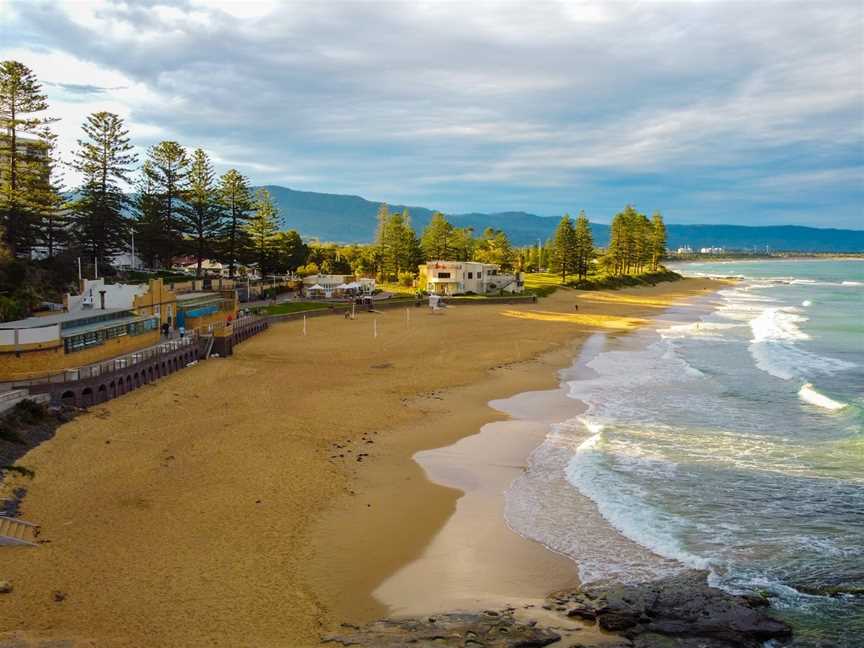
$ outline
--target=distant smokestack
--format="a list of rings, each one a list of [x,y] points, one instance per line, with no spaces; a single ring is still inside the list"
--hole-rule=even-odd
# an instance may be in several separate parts
[[[100,297],[100,306],[102,310],[105,310],[105,298],[106,292],[105,290],[101,290],[99,291]]]

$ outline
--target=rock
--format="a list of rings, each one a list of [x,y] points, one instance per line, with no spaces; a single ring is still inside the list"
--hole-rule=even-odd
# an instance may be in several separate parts
[[[636,626],[639,622],[639,618],[629,614],[613,612],[600,615],[597,618],[598,624],[602,629],[613,632],[619,632]]]
[[[590,607],[580,603],[567,610],[567,616],[573,618],[573,617],[591,621],[595,620],[597,616],[595,610]]]
[[[0,580],[0,594],[5,594],[13,592],[13,586],[11,582],[4,580]]]
[[[491,648],[542,648],[560,640],[561,636],[554,631],[518,622],[510,615],[488,610],[483,613],[458,613],[422,618],[388,619],[374,622],[351,632],[343,632],[323,637],[324,641],[339,643],[345,646],[358,646],[370,648],[402,648],[407,645],[456,647],[473,646]]]
[[[67,596],[67,594],[66,593],[59,590],[56,590],[52,593],[52,597],[55,602],[61,602],[65,600]]]
[[[642,646],[670,646],[685,648],[704,644],[708,648],[717,646],[741,648],[758,648],[763,642],[771,639],[784,640],[792,635],[788,625],[767,615],[766,600],[757,596],[735,596],[708,586],[706,572],[692,571],[658,581],[637,585],[606,583],[589,584],[580,589],[556,593],[547,598],[547,603],[564,602],[568,607],[567,616],[585,618],[596,617],[601,629],[619,633]],[[638,639],[649,635],[656,638],[650,640]],[[661,643],[656,637],[666,637]]]

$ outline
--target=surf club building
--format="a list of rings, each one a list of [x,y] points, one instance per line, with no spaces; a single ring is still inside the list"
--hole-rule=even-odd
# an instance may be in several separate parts
[[[480,295],[500,293],[522,293],[523,283],[519,274],[502,273],[498,265],[466,261],[446,261],[438,260],[419,266],[419,287],[431,294],[450,296],[471,293]]]
[[[130,354],[155,345],[166,338],[178,337],[180,332],[212,332],[230,325],[237,315],[238,301],[234,290],[177,293],[158,279],[150,280],[148,284],[106,284],[103,279],[84,279],[79,294],[64,297],[66,310],[0,324],[0,382],[22,381],[49,376]]]

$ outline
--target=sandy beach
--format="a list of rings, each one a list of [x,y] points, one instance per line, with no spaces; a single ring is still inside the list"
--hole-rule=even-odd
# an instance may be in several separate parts
[[[575,564],[508,530],[497,506],[501,489],[523,469],[525,457],[544,435],[543,425],[512,419],[488,402],[542,389],[552,409],[572,406],[556,396],[558,370],[571,364],[590,333],[625,334],[678,302],[706,295],[718,282],[690,279],[654,287],[597,293],[561,290],[533,305],[460,305],[433,316],[425,308],[359,315],[355,322],[332,316],[309,320],[305,337],[302,322],[285,322],[239,346],[233,358],[207,361],[81,415],[20,460],[36,477],[9,479],[2,488],[27,487],[21,517],[42,524],[42,546],[1,549],[0,578],[13,582],[14,592],[0,596],[0,638],[67,639],[81,646],[318,646],[321,634],[343,622],[360,622],[395,613],[537,598],[577,582]],[[445,557],[447,592],[437,589],[428,573],[403,571],[424,554]],[[482,521],[469,545],[441,529],[458,520]],[[496,451],[477,472],[474,445],[492,437]],[[450,460],[437,461],[416,453],[449,446]]]

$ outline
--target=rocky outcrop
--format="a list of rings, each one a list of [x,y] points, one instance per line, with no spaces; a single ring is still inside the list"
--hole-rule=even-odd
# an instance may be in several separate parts
[[[596,621],[602,629],[617,633],[633,642],[634,646],[706,646],[721,648],[757,648],[769,639],[784,640],[792,635],[788,625],[769,616],[766,611],[767,601],[757,596],[735,596],[707,585],[705,572],[689,572],[681,575],[646,584],[634,585],[608,584],[591,584],[580,589],[555,593],[548,600],[555,610],[580,619]]]
[[[759,596],[735,596],[708,586],[705,572],[693,572],[641,585],[591,584],[578,589],[556,592],[546,599],[543,611],[553,613],[542,622],[520,621],[512,608],[480,613],[447,614],[435,617],[381,620],[363,627],[343,626],[344,630],[324,639],[347,646],[394,648],[412,646],[431,646],[509,648],[555,645],[561,638],[562,630],[555,621],[556,616],[562,624],[575,620],[597,625],[601,629],[620,638],[620,645],[635,648],[760,648],[767,639],[782,642],[792,636],[788,625],[769,616],[767,602]],[[591,648],[594,644],[587,639],[577,646]],[[610,643],[608,634],[601,645],[608,647]]]
[[[560,635],[550,630],[519,622],[508,612],[489,611],[484,613],[462,614],[448,614],[425,618],[391,619],[378,621],[361,628],[347,625],[343,625],[343,631],[327,637],[324,640],[348,646],[360,646],[380,648],[400,648],[408,646],[436,646],[478,648],[540,648],[555,643],[560,639]]]

